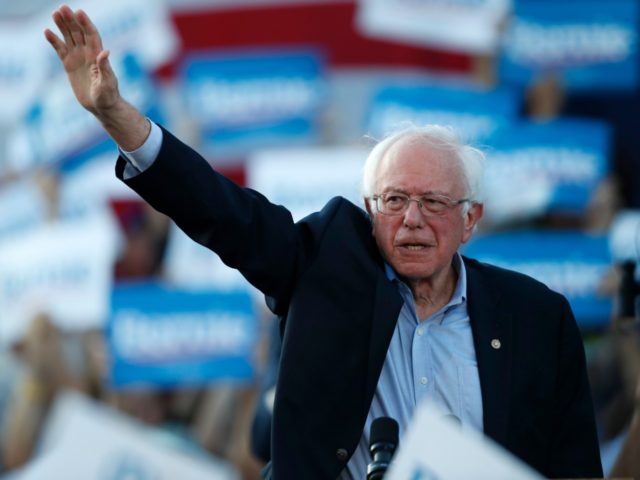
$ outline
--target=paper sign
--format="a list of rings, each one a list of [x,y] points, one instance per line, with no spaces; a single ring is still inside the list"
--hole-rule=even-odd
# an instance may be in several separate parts
[[[19,339],[34,316],[41,312],[48,313],[59,328],[78,330],[101,327],[108,316],[113,266],[116,254],[118,231],[114,219],[106,212],[70,221],[46,224],[17,238],[12,238],[0,244],[0,344],[5,344]]]
[[[598,328],[608,324],[612,309],[612,300],[599,294],[599,288],[611,266],[607,236],[593,236],[578,232],[524,232],[494,234],[474,237],[464,249],[462,253],[478,260],[527,274],[547,285],[551,289],[563,294],[567,297],[579,325],[584,328]]]
[[[421,402],[405,435],[400,441],[400,446],[385,477],[388,480],[455,480],[469,478],[480,480],[542,480],[540,476],[528,466],[479,432],[461,429],[429,402]]]
[[[251,299],[247,291],[228,292],[179,290],[156,284],[117,286],[113,292],[112,311],[108,326],[107,337],[111,360],[111,383],[117,387],[146,385],[162,388],[184,385],[207,385],[217,381],[247,382],[254,378],[253,356],[258,334],[258,326]]]
[[[46,423],[37,454],[28,465],[8,476],[8,480],[32,480],[64,478],[70,480],[173,480],[178,479],[201,480],[239,480],[239,475],[230,465],[209,455],[193,446],[183,443],[180,450],[170,446],[178,444],[178,439],[172,437],[158,429],[145,426],[80,394],[68,392],[59,394]]]

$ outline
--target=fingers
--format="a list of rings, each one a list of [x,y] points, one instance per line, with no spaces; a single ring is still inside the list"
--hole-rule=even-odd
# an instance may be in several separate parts
[[[101,38],[97,29],[86,13],[80,9],[76,11],[76,17],[80,26],[83,30],[85,39],[87,45],[97,50],[97,51],[101,51],[103,47],[102,46]]]
[[[68,54],[68,50],[65,44],[61,41],[57,35],[47,28],[44,32],[45,37],[52,46],[61,60]]]
[[[63,36],[65,45],[69,48],[76,46],[84,46],[97,47],[98,51],[101,50],[101,41],[98,33],[94,25],[84,11],[80,10],[74,13],[67,5],[63,5],[51,14],[54,22]]]
[[[70,37],[74,45],[84,45],[85,43],[84,32],[77,19],[75,14],[67,5],[60,7],[59,11],[66,26],[70,35]]]

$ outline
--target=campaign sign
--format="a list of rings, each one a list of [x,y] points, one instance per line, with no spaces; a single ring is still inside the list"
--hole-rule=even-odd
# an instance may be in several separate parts
[[[434,85],[421,85],[419,86],[385,86],[374,96],[368,117],[368,131],[375,137],[380,138],[409,122],[419,125],[436,124],[452,126],[465,140],[476,141],[484,139],[498,128],[509,124],[517,115],[519,104],[515,91],[503,87],[486,91],[476,88],[457,88]]]
[[[193,444],[162,429],[145,425],[105,405],[75,392],[64,391],[58,393],[44,424],[37,449],[29,463],[7,475],[4,480],[29,480],[52,479],[83,480],[171,480],[177,479],[200,480],[237,480],[241,477],[232,465],[207,453]]]
[[[541,476],[526,464],[492,440],[477,431],[463,428],[431,402],[423,401],[418,406],[406,434],[400,439],[399,446],[388,471],[385,475],[385,480],[451,480],[464,479],[487,480],[503,479],[516,480],[542,480]]]
[[[358,205],[362,205],[359,190],[362,174],[362,169],[368,152],[364,149],[355,147],[311,147],[307,148],[277,149],[262,150],[251,156],[247,166],[247,182],[250,187],[262,193],[273,203],[285,206],[289,210],[296,221],[322,208],[332,197],[343,196]]]
[[[548,194],[542,207],[548,211],[560,211],[577,214],[584,212],[592,194],[609,171],[610,129],[605,123],[590,120],[568,119],[562,119],[548,122],[521,122],[495,132],[487,141],[486,191],[489,201],[497,204],[510,202],[509,197],[491,198],[492,192],[503,192],[501,185],[510,184],[514,190],[526,191],[536,186],[548,187]]]
[[[538,74],[557,73],[570,90],[634,90],[638,83],[638,35],[637,31],[638,13],[638,2],[634,0],[565,0],[561,2],[549,0],[516,0],[515,5],[515,14],[505,34],[503,51],[500,63],[500,75],[505,80],[527,85]]]
[[[117,252],[117,225],[109,213],[103,211],[69,221],[63,221],[46,223],[21,235],[11,236],[0,244],[0,344],[7,344],[20,339],[35,316],[41,313],[46,313],[59,328],[75,331],[102,327],[108,314],[113,267]]]
[[[173,289],[157,284],[115,286],[112,297],[112,308],[107,331],[108,344],[112,360],[111,371],[111,382],[116,387],[125,387],[145,385],[166,388],[181,386],[205,385],[221,381],[248,382],[254,377],[253,356],[258,327],[250,296],[246,291],[227,292],[207,291],[188,291]]]
[[[46,64],[46,49],[48,45],[42,36],[41,29],[36,29],[34,25],[25,21],[18,23],[15,19],[5,20],[0,21],[0,106],[0,126],[8,126],[13,124],[24,115],[40,89],[47,79],[47,69],[42,67]]]
[[[422,0],[418,2],[414,0],[367,0],[358,3],[358,25],[366,34],[392,40],[477,54],[493,52],[499,44],[499,24],[505,17],[510,6],[510,0]]]
[[[325,85],[323,77],[323,64],[317,52],[309,50],[244,50],[198,55],[188,58],[182,66],[180,75],[183,86],[187,112],[197,120],[202,129],[205,150],[223,156],[245,154],[257,147],[270,145],[313,142],[317,136],[316,117],[325,100]]]
[[[15,170],[25,170],[42,165],[60,164],[65,169],[72,169],[97,155],[109,152],[116,156],[116,148],[96,119],[76,101],[65,74],[61,74],[51,80],[49,87],[32,106],[22,124],[13,131],[8,143],[9,160]],[[139,109],[151,116],[157,117],[155,90],[151,80],[131,54],[119,58],[111,57],[112,65],[119,79],[119,88],[125,98]]]
[[[579,325],[583,328],[597,328],[607,326],[611,315],[612,299],[601,296],[598,291],[600,285],[611,266],[611,258],[608,247],[608,240],[606,236],[592,236],[578,232],[541,232],[504,233],[482,236],[473,239],[463,251],[465,255],[479,260],[526,274],[540,281],[553,290],[566,296],[571,306]]]

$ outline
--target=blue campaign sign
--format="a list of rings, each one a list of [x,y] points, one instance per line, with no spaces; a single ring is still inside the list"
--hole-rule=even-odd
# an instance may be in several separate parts
[[[220,381],[247,382],[254,378],[253,357],[258,334],[257,321],[248,292],[188,291],[172,289],[158,284],[141,284],[115,287],[112,297],[112,310],[107,329],[107,336],[111,359],[111,382],[116,387],[147,385],[162,388],[181,386],[205,385]]]
[[[578,232],[532,232],[503,233],[479,236],[470,242],[463,251],[465,255],[479,260],[526,274],[542,282],[552,289],[566,296],[570,303],[579,325],[584,329],[605,327],[609,321],[612,309],[612,299],[600,295],[597,290],[611,266],[611,259],[606,235],[593,236]]]
[[[195,55],[187,58],[182,66],[180,74],[187,111],[198,120],[203,130],[205,148],[215,154],[244,154],[256,147],[289,143],[306,143],[315,141],[317,134],[316,118],[326,99],[326,91],[323,60],[317,51],[306,49],[266,50],[247,50]]]
[[[521,122],[500,130],[487,139],[487,195],[500,189],[491,187],[497,183],[518,179],[525,182],[520,188],[526,189],[533,185],[545,185],[548,189],[547,204],[543,210],[559,212],[580,213],[584,211],[594,190],[610,170],[609,160],[611,131],[607,123],[591,120],[566,118],[547,122]]]
[[[637,0],[516,0],[514,7],[514,16],[505,34],[503,50],[500,62],[500,75],[504,80],[526,85],[539,74],[557,73],[568,88],[575,91],[584,90],[633,90],[638,84],[638,41],[637,26],[639,9]]]
[[[369,109],[367,130],[376,138],[380,138],[392,132],[408,122],[419,125],[438,124],[451,126],[467,140],[476,141],[484,139],[498,128],[509,124],[517,115],[520,101],[515,90],[503,87],[487,91],[477,88],[450,87],[435,85],[403,86],[391,85],[380,89],[374,97]]]
[[[111,150],[115,155],[117,151],[113,141],[109,138],[95,118],[78,104],[68,84],[66,77],[62,74],[52,80],[51,85],[34,104],[24,119],[24,129],[25,144],[21,152],[25,157],[22,163],[32,166],[44,164],[53,164],[59,166],[62,171],[69,171],[100,154]],[[157,107],[155,89],[150,78],[133,55],[128,54],[121,57],[111,59],[112,65],[119,79],[119,87],[124,97],[143,112],[158,122],[162,121]]]

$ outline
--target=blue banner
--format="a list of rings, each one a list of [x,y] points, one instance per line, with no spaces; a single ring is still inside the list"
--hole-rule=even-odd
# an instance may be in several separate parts
[[[463,251],[465,255],[479,260],[526,274],[542,282],[552,289],[566,296],[570,303],[579,325],[584,329],[606,327],[610,319],[612,310],[612,302],[611,298],[601,296],[598,291],[600,285],[611,266],[607,235],[592,236],[577,232],[518,232],[479,236],[470,242]]]
[[[561,119],[547,122],[522,122],[498,131],[487,140],[487,194],[501,189],[491,187],[497,182],[509,182],[511,178],[527,182],[521,185],[522,189],[532,188],[533,184],[548,189],[545,211],[579,213],[583,212],[596,188],[609,171],[610,138],[611,132],[607,124],[598,121],[577,119]],[[510,201],[506,198],[497,201]]]
[[[381,89],[375,96],[369,109],[367,130],[376,138],[381,138],[397,129],[408,122],[418,125],[435,124],[452,126],[465,140],[472,141],[482,140],[499,128],[508,124],[516,118],[519,106],[519,98],[514,90],[503,88],[486,91],[480,89],[447,87],[436,85],[422,85],[420,86],[388,86]]]
[[[197,119],[203,130],[205,149],[216,155],[232,155],[245,154],[257,147],[295,143],[310,143],[317,139],[317,116],[326,100],[323,60],[317,52],[310,50],[250,50],[190,56],[182,66],[180,74],[188,113]]]
[[[551,73],[559,75],[566,87],[572,90],[634,90],[638,84],[638,36],[637,32],[638,12],[638,0],[516,0],[514,16],[506,32],[500,66],[500,78],[526,86],[538,75]]]
[[[117,155],[117,148],[94,117],[80,106],[73,95],[66,77],[59,76],[52,81],[51,87],[42,94],[29,111],[24,120],[24,146],[20,152],[24,157],[23,164],[33,167],[44,164],[52,164],[58,166],[63,172],[71,171],[98,155],[110,152]],[[156,102],[157,96],[155,88],[148,74],[144,71],[136,58],[131,54],[118,58],[111,58],[112,65],[119,79],[119,87],[124,97],[140,110],[155,121],[163,122]]]
[[[227,292],[174,290],[153,283],[115,287],[112,298],[112,312],[108,323],[107,338],[111,360],[111,382],[116,387],[138,386],[142,385],[163,388],[182,386],[205,385],[221,381],[248,382],[254,378],[253,357],[258,334],[258,327],[250,296],[246,291]]]

